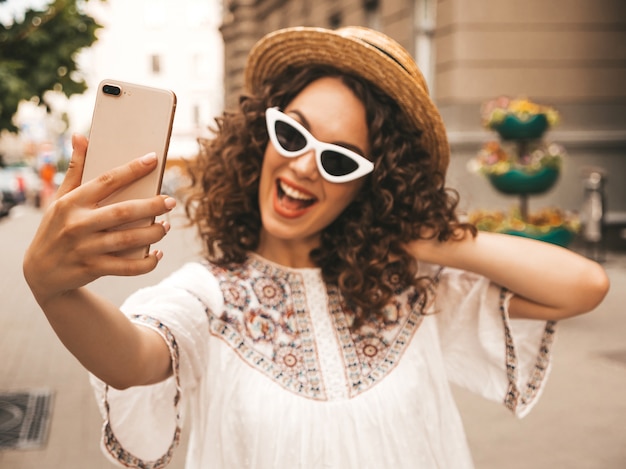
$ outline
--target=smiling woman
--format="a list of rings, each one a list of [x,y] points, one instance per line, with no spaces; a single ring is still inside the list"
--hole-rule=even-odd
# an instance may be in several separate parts
[[[102,275],[134,275],[152,270],[163,256],[157,250],[144,259],[125,259],[116,252],[162,239],[170,227],[167,223],[134,230],[110,229],[133,220],[168,213],[175,201],[165,196],[99,206],[115,189],[154,170],[155,163],[145,156],[79,187],[86,142],[75,137],[73,163],[24,260],[24,272],[32,290],[60,338],[92,374],[104,421],[103,446],[107,456],[126,467],[165,468],[180,440],[184,405],[191,412],[187,468],[367,467],[422,468],[471,468],[472,460],[450,386],[453,382],[483,397],[500,402],[521,418],[533,408],[548,378],[556,320],[593,310],[605,296],[609,283],[601,266],[562,248],[518,237],[479,232],[456,215],[457,194],[444,186],[449,153],[445,130],[418,68],[408,53],[385,35],[355,26],[335,31],[306,27],[280,30],[263,38],[251,51],[245,72],[247,89],[237,109],[221,115],[192,167],[186,211],[205,245],[202,258],[181,267],[160,283],[132,294],[119,310],[83,286]]]
[[[271,144],[266,146],[259,183],[259,206],[262,222],[259,242],[256,252],[277,262],[288,263],[295,258],[294,267],[315,267],[308,253],[319,245],[322,231],[350,205],[363,184],[365,175],[373,170],[373,163],[361,155],[370,149],[369,134],[365,121],[365,108],[354,92],[337,77],[323,77],[310,83],[285,107],[285,114],[271,108],[266,113],[266,120],[270,128],[276,124],[278,118],[291,125],[292,133],[297,130],[302,139],[308,139],[305,145],[293,151],[285,151],[285,145],[294,146],[293,135],[290,141],[272,138],[273,131],[269,132]],[[347,171],[343,159],[351,162],[352,171]],[[305,126],[324,139],[324,143],[317,139]],[[356,148],[361,154],[347,148]],[[336,172],[343,166],[344,172]]]

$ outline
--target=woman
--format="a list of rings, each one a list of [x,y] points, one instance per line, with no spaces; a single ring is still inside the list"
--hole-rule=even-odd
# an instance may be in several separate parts
[[[113,253],[160,240],[170,227],[165,223],[122,233],[108,229],[135,219],[161,215],[174,208],[174,200],[166,196],[98,208],[97,203],[116,189],[155,169],[155,161],[145,156],[79,188],[86,141],[76,136],[70,171],[25,257],[24,272],[34,294],[61,340],[93,375],[105,420],[103,444],[106,454],[127,467],[165,467],[179,440],[184,402],[192,418],[187,464],[188,468],[467,467],[473,466],[449,382],[454,382],[491,399],[501,401],[519,417],[530,410],[546,379],[555,321],[594,309],[606,294],[609,282],[600,265],[562,248],[522,238],[479,232],[457,219],[455,194],[443,186],[449,156],[444,127],[421,75],[408,53],[387,37],[369,29],[351,27],[333,31],[316,28],[290,28],[266,36],[252,49],[246,69],[247,90],[238,110],[221,116],[213,140],[205,141],[193,171],[194,184],[186,206],[190,219],[197,225],[206,249],[204,260],[186,265],[158,285],[134,293],[119,310],[83,286],[102,275],[138,275],[154,269],[162,255],[157,250],[141,261],[116,257]]]

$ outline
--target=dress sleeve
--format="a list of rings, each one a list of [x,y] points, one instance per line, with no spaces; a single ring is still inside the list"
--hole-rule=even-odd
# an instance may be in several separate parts
[[[209,336],[207,314],[211,303],[222,301],[217,282],[201,264],[190,263],[157,285],[137,291],[124,302],[121,309],[134,323],[153,329],[161,336],[168,346],[172,362],[173,375],[165,381],[153,385],[133,387],[122,391],[111,388],[92,375],[91,379],[103,418],[102,448],[105,454],[116,463],[125,467],[153,469],[163,468],[168,464],[180,439],[183,418],[181,400],[195,390],[206,368]]]
[[[512,294],[505,289],[478,275],[458,270],[445,268],[440,271],[435,302],[435,311],[447,375],[450,381],[488,399],[501,402],[518,417],[524,417],[536,402],[542,390],[550,370],[551,347],[555,336],[555,322],[509,318],[509,304]]]

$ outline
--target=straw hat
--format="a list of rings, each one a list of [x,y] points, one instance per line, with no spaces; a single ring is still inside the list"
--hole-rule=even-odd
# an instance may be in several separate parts
[[[374,84],[397,102],[415,128],[422,132],[421,140],[424,147],[437,162],[441,173],[445,174],[449,160],[449,148],[444,125],[439,112],[430,98],[425,80],[410,54],[401,46],[389,37],[377,31],[361,27],[347,27],[335,30],[313,27],[293,27],[279,30],[266,35],[253,47],[248,58],[245,71],[245,85],[250,92],[257,92],[266,80],[283,72],[288,66],[321,65],[330,65],[340,70],[363,78]]]

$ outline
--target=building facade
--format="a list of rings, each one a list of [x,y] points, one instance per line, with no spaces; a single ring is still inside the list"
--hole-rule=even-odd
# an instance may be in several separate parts
[[[137,0],[130,2],[119,0],[109,0],[105,2],[89,2],[85,6],[103,27],[98,33],[98,41],[80,55],[80,68],[90,88],[82,95],[70,98],[69,110],[73,132],[88,133],[98,83],[105,79],[114,79],[171,89],[177,94],[177,106],[169,152],[170,161],[182,157],[193,157],[198,151],[197,136],[206,135],[215,115],[221,112],[223,105],[223,46],[219,27],[222,19],[220,0],[181,0],[174,2],[163,0]]]
[[[529,209],[552,206],[574,211],[580,210],[584,196],[582,176],[587,167],[598,167],[606,171],[607,219],[610,223],[626,223],[626,39],[626,3],[621,0],[527,0],[523,1],[473,0],[229,0],[224,2],[224,15],[221,29],[225,47],[225,106],[235,106],[242,87],[242,73],[248,51],[262,35],[278,28],[301,25],[335,28],[348,25],[364,25],[383,31],[398,41],[415,57],[429,84],[431,94],[445,121],[452,150],[447,184],[460,192],[462,210],[507,208],[516,201],[496,192],[483,177],[469,172],[467,166],[483,144],[497,136],[482,127],[480,112],[482,103],[499,96],[522,97],[556,108],[561,116],[560,124],[548,132],[545,138],[563,145],[568,153],[558,182],[547,194],[532,198]]]

